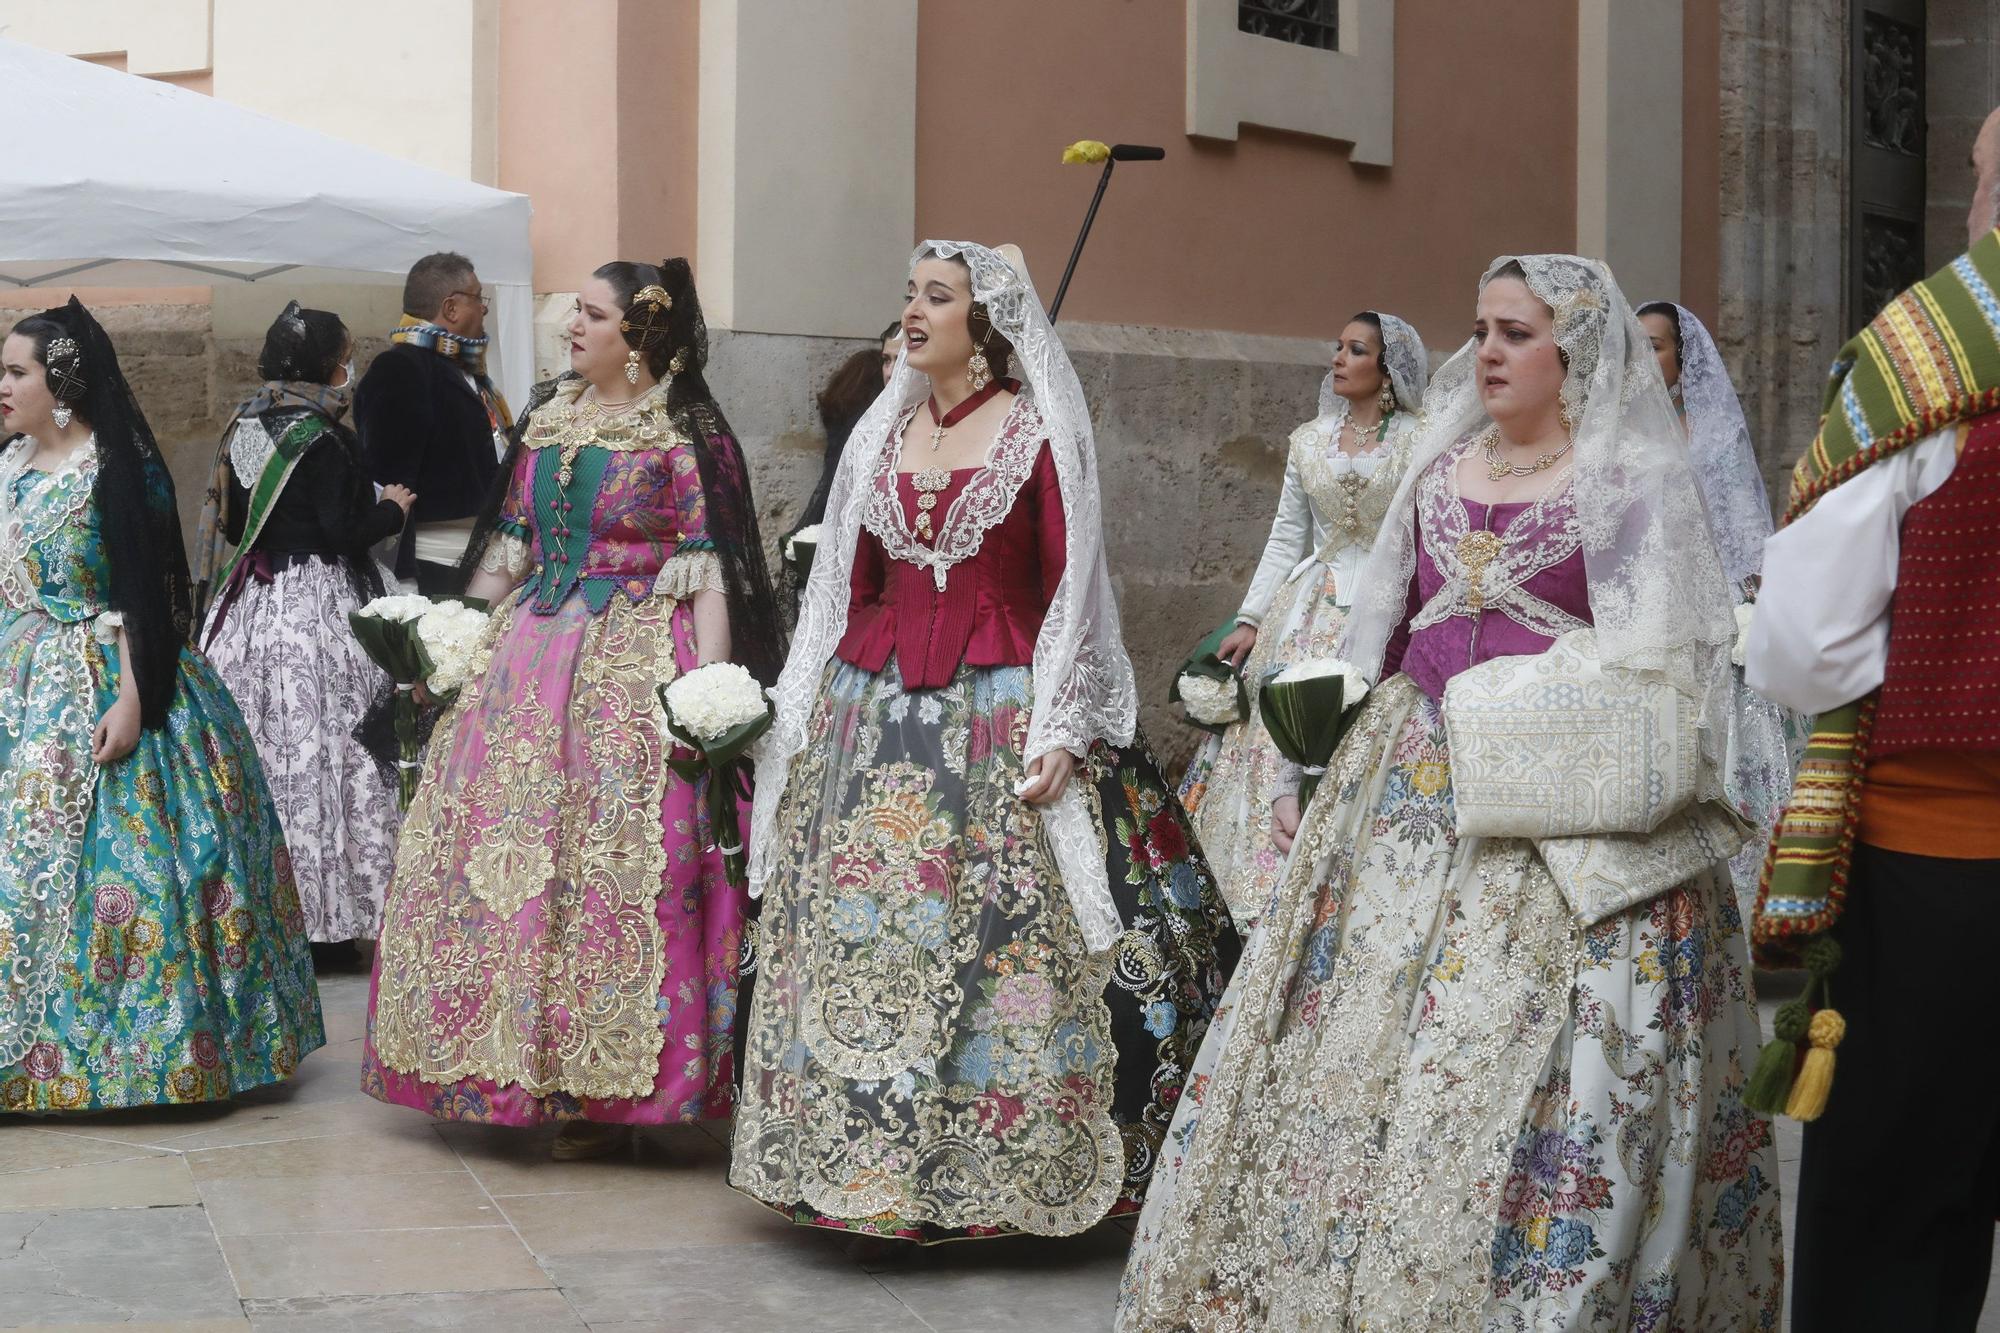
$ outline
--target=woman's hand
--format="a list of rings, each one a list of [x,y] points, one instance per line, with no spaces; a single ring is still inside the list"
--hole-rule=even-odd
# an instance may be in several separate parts
[[[1289,854],[1300,824],[1301,811],[1297,795],[1287,795],[1276,798],[1272,804],[1272,840],[1280,851]]]
[[[1036,805],[1048,805],[1059,799],[1066,789],[1077,762],[1076,756],[1063,749],[1056,749],[1036,758],[1026,766],[1026,781],[1019,793],[1022,799]]]
[[[382,487],[381,499],[390,501],[399,507],[407,518],[417,497],[411,490],[404,486],[392,484]]]
[[[92,758],[99,766],[108,766],[124,759],[135,748],[141,733],[141,711],[136,695],[122,691],[118,698],[99,720],[92,734]]]
[[[1239,625],[1223,639],[1216,651],[1217,657],[1239,671],[1253,650],[1258,638],[1257,626],[1245,623]]]

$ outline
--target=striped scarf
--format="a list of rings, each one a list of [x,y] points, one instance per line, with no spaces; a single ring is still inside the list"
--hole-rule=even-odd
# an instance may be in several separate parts
[[[1940,271],[1903,293],[1838,353],[1824,403],[1820,433],[1795,469],[1784,522],[1795,521],[1828,492],[1873,464],[1959,422],[2000,409],[2000,229],[1995,229]],[[1820,716],[1797,777],[1794,792],[1767,851],[1752,936],[1756,957],[1765,966],[1797,966],[1811,940],[1831,928],[1842,911],[1875,701],[1872,695]]]
[[[392,343],[414,345],[432,350],[454,362],[473,378],[488,411],[489,418],[496,430],[505,430],[513,420],[504,396],[486,373],[486,354],[490,341],[488,337],[466,338],[431,322],[406,314],[389,336]]]

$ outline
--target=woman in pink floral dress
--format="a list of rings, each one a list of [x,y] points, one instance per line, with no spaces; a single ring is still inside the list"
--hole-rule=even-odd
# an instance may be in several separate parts
[[[572,374],[538,387],[522,420],[504,497],[467,554],[471,594],[491,601],[490,660],[439,722],[399,848],[371,999],[364,1085],[372,1095],[444,1118],[518,1125],[572,1121],[555,1146],[559,1158],[615,1150],[631,1125],[725,1117],[732,1108],[731,1035],[745,902],[726,878],[708,826],[702,787],[674,775],[655,686],[703,663],[734,659],[770,680],[782,653],[743,459],[702,378],[706,332],[685,260],[658,265],[606,264],[584,285],[570,326]]]

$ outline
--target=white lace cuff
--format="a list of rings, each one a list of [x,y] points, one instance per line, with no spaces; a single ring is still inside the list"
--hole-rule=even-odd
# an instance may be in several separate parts
[[[94,638],[101,644],[116,644],[118,634],[125,624],[122,612],[108,611],[96,617],[93,629]]]
[[[494,535],[481,555],[479,569],[483,572],[503,574],[517,581],[526,576],[532,566],[531,547],[527,541],[510,533],[501,532]]]
[[[655,579],[654,594],[685,601],[702,591],[724,591],[725,587],[719,558],[712,550],[681,552],[669,558]]]

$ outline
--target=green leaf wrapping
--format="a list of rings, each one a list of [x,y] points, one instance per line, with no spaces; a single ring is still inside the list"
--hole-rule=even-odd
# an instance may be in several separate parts
[[[1258,712],[1275,745],[1286,759],[1307,769],[1298,792],[1301,811],[1308,805],[1339,742],[1352,722],[1355,710],[1345,706],[1345,681],[1336,674],[1281,682],[1273,672],[1260,685]]]
[[[425,679],[430,669],[414,621],[395,621],[349,612],[350,627],[367,654],[394,681],[393,721],[398,750],[397,767],[399,810],[407,811],[415,794],[421,773],[420,747],[417,738],[417,706],[411,687]]]
[[[1184,674],[1219,681],[1234,681],[1237,698],[1236,710],[1239,719],[1247,716],[1249,707],[1247,691],[1240,672],[1217,656],[1217,651],[1223,639],[1238,626],[1233,617],[1210,632],[1176,671],[1167,696],[1169,702],[1182,703],[1179,681]],[[1220,735],[1233,723],[1209,724],[1184,714],[1184,720],[1203,730]]]

